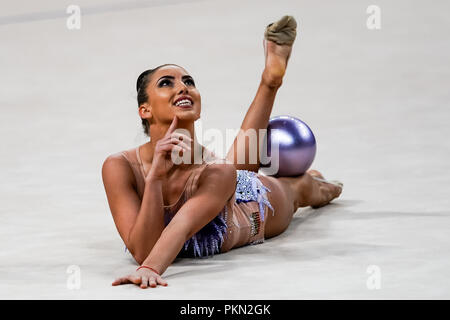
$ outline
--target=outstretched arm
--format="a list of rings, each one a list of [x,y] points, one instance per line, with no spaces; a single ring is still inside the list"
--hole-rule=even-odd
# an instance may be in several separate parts
[[[289,40],[288,44],[279,44],[270,40],[264,39],[263,44],[265,55],[265,66],[256,95],[245,116],[239,132],[227,154],[227,160],[235,165],[236,169],[243,169],[258,172],[260,160],[259,157],[260,153],[259,149],[260,139],[264,139],[264,132],[260,138],[259,129],[267,129],[276,94],[282,83],[292,49],[292,45],[295,38],[296,21],[291,18],[284,17],[266,30],[266,34],[270,33],[266,38],[281,42]]]
[[[145,259],[160,236],[164,228],[162,187],[161,182],[156,180],[146,179],[144,193],[141,200],[134,188],[133,173],[126,159],[119,155],[112,155],[107,158],[104,163],[102,169],[102,177],[110,209],[117,229],[127,248],[136,260]]]
[[[147,266],[153,268],[157,273],[145,268],[139,270],[132,274],[114,281],[112,285],[131,283],[140,284],[143,289],[149,286],[154,287],[158,284],[166,284],[166,282],[160,277],[174,260],[186,241],[216,217],[218,213],[222,210],[228,200],[233,194],[236,185],[236,170],[232,164],[218,164],[212,165],[205,170],[199,180],[199,186],[194,194],[180,209],[164,230],[148,256],[142,263],[143,266]]]

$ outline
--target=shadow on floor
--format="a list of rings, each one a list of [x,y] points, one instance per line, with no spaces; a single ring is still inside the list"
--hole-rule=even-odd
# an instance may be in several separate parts
[[[310,207],[299,209],[295,214],[288,229],[280,235],[266,240],[263,244],[243,246],[222,254],[217,254],[212,257],[200,258],[177,258],[172,265],[179,267],[185,267],[189,269],[172,273],[168,270],[167,279],[189,276],[193,277],[225,271],[236,268],[250,268],[259,266],[263,263],[268,265],[282,261],[290,262],[297,261],[310,261],[333,257],[340,258],[346,258],[350,256],[366,255],[388,250],[400,250],[396,245],[384,245],[369,243],[346,241],[339,239],[330,239],[327,231],[332,227],[326,227],[329,223],[346,220],[361,220],[395,218],[428,217],[449,217],[450,213],[441,211],[435,212],[363,211],[352,211],[351,207],[365,201],[357,200],[342,200],[314,210]]]

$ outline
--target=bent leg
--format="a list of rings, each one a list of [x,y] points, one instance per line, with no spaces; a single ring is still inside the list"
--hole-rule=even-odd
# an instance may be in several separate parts
[[[289,184],[281,178],[277,178],[269,176],[258,175],[258,177],[265,186],[271,190],[271,192],[267,192],[268,198],[274,210],[274,215],[270,208],[266,207],[267,212],[265,224],[264,237],[267,239],[278,235],[285,231],[289,225],[296,210],[295,203],[295,194]]]
[[[280,234],[286,230],[290,223],[294,214],[299,208],[308,206],[319,207],[326,205],[332,200],[338,197],[342,191],[342,188],[333,185],[318,181],[312,178],[313,175],[321,176],[320,172],[315,170],[311,170],[301,176],[293,177],[281,177],[277,178],[269,176],[258,175],[262,183],[272,191],[268,193],[268,198],[275,210],[275,215],[272,215],[270,208],[265,224],[265,238],[269,238]]]

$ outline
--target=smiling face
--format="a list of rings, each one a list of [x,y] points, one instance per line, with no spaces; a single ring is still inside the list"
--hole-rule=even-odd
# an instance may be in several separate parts
[[[150,123],[155,124],[162,123],[166,124],[171,122],[175,114],[181,122],[193,122],[200,118],[201,106],[201,99],[200,94],[196,87],[193,79],[183,68],[173,65],[168,65],[158,69],[150,76],[150,80],[145,90],[147,94],[148,100],[139,106],[139,113],[142,119],[147,119]]]

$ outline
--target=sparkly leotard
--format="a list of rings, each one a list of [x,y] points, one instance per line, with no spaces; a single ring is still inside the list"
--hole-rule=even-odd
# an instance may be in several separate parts
[[[274,215],[274,210],[269,201],[267,195],[268,188],[263,185],[255,172],[244,170],[237,170],[236,191],[216,217],[187,241],[177,257],[205,257],[219,253],[227,252],[232,248],[253,244],[258,244],[264,242],[264,227],[269,207]],[[197,190],[199,177],[207,166],[214,162],[196,165],[189,175],[183,191],[177,201],[170,205],[164,205],[164,216],[166,226],[182,206]],[[138,147],[121,152],[130,164],[136,179],[136,191],[142,200],[145,183],[145,175]]]

